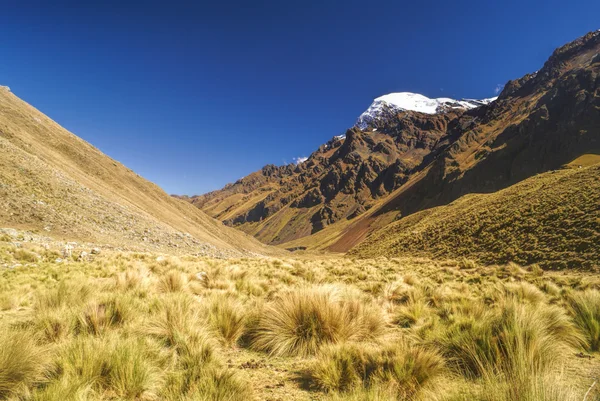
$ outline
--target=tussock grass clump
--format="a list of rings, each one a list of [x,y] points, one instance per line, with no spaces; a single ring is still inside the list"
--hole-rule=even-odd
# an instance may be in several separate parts
[[[384,347],[365,344],[347,343],[324,348],[318,359],[308,372],[309,379],[318,387],[329,392],[347,392],[361,388],[365,389],[382,384],[395,389],[398,399],[409,399],[415,396],[429,382],[443,371],[444,361],[441,355],[433,351],[401,341]]]
[[[515,297],[519,300],[525,301],[533,303],[537,303],[541,302],[545,300],[545,295],[539,288],[534,285],[524,281],[516,283],[507,283],[499,286],[498,289],[501,297]]]
[[[91,386],[82,384],[76,382],[72,382],[69,378],[64,377],[59,380],[50,382],[39,388],[32,394],[31,399],[33,401],[86,401],[96,400],[100,397],[95,396]]]
[[[246,326],[246,314],[242,305],[237,301],[225,296],[221,295],[214,297],[211,301],[208,312],[208,318],[211,328],[216,331],[224,343],[229,346],[235,345],[243,334]]]
[[[42,335],[44,339],[51,342],[55,342],[65,338],[74,332],[77,322],[77,318],[71,309],[66,307],[43,310],[35,313],[35,315],[30,325],[34,331]]]
[[[81,283],[74,281],[61,281],[55,288],[47,290],[39,294],[36,300],[36,310],[42,310],[46,308],[58,308],[66,306],[73,307],[71,306],[83,304],[91,298],[94,292],[91,286],[86,283]]]
[[[483,384],[479,390],[469,398],[464,398],[464,401],[469,401],[474,399],[482,401],[512,401],[516,400],[523,401],[579,401],[582,399],[577,396],[571,387],[563,383],[559,374],[553,373],[547,373],[540,376],[536,375],[528,375],[524,377],[509,377],[508,379],[504,376],[489,376],[484,379]]]
[[[115,279],[115,288],[121,290],[125,291],[132,290],[136,289],[144,285],[147,277],[147,273],[139,269],[127,269],[127,271],[116,274]]]
[[[175,352],[174,370],[170,372],[166,379],[165,386],[160,395],[161,399],[176,400],[216,400],[247,401],[253,398],[249,384],[233,371],[224,367],[216,351],[217,347],[206,327],[206,323],[199,312],[198,304],[192,299],[182,294],[163,302],[156,317],[146,324],[144,332]],[[214,313],[220,313],[219,318],[224,320],[229,314],[222,309]]]
[[[43,380],[47,365],[47,358],[48,354],[45,349],[37,345],[30,335],[24,335],[24,333],[16,331],[9,331],[0,333],[0,399],[6,399],[27,391],[28,387],[35,383]]]
[[[409,328],[420,322],[430,314],[430,307],[422,300],[418,300],[416,301],[410,301],[405,305],[401,305],[394,310],[392,314],[392,322],[403,328]]]
[[[366,319],[367,314],[361,311],[357,313],[358,304],[352,304],[339,300],[330,288],[312,288],[285,292],[275,301],[265,306],[252,338],[252,346],[256,349],[268,352],[274,355],[307,355],[314,354],[322,345],[331,344],[350,339],[362,339],[374,333],[368,332],[377,326],[373,322]]]
[[[193,299],[182,293],[180,296],[166,299],[160,305],[155,317],[146,323],[143,332],[157,339],[166,347],[174,348],[178,353],[183,354],[189,353],[189,350],[194,348],[201,349],[206,349],[203,353],[207,355],[212,352],[212,347],[205,344],[207,336],[202,329],[202,320],[200,316],[198,306]]]
[[[455,322],[443,333],[439,342],[446,355],[454,361],[461,372],[470,377],[495,376],[505,376],[513,380],[529,379],[540,375],[557,364],[565,354],[581,344],[583,340],[581,335],[567,314],[559,307],[525,304],[519,303],[514,300],[508,300],[497,308],[489,311],[480,311],[476,314],[457,316]],[[520,385],[526,384],[520,381]]]
[[[252,390],[248,383],[241,378],[239,374],[232,370],[214,365],[207,365],[197,364],[192,366],[186,365],[169,377],[166,390],[163,395],[164,399],[173,400],[187,400],[210,401],[214,400],[233,401],[248,401],[254,399]]]
[[[398,401],[397,393],[391,388],[381,385],[374,385],[367,388],[359,387],[343,393],[334,392],[327,395],[325,399],[327,401]]]
[[[584,334],[586,338],[589,351],[600,351],[600,292],[596,290],[586,290],[588,291],[574,293],[569,298],[569,305],[575,321]]]
[[[172,269],[167,272],[160,278],[158,286],[159,290],[166,293],[171,292],[179,292],[187,290],[188,280],[187,275],[177,270]]]
[[[408,284],[403,281],[397,281],[386,286],[383,291],[384,298],[388,301],[394,304],[404,304],[410,301],[413,301],[422,297],[422,295],[420,291],[411,285]]]
[[[17,261],[25,263],[34,263],[39,261],[40,260],[40,256],[35,253],[25,249],[20,248],[15,250],[13,256]]]
[[[78,316],[78,322],[76,326],[76,330],[81,333],[87,333],[95,335],[103,334],[108,329],[115,326],[122,325],[131,315],[131,305],[127,298],[115,297],[111,297],[103,302],[94,301],[90,302]]]
[[[17,307],[19,303],[19,300],[14,295],[10,294],[0,294],[0,311],[5,311],[13,309]]]
[[[554,297],[558,297],[561,293],[561,288],[556,284],[551,281],[547,280],[543,282],[542,282],[540,286],[540,289],[545,293],[549,295]]]
[[[67,383],[77,384],[75,391],[88,387],[101,394],[105,393],[114,394],[117,398],[127,400],[154,399],[162,382],[162,376],[151,348],[149,344],[135,339],[120,339],[113,337],[100,339],[93,337],[80,337],[64,350],[57,364],[56,369]]]

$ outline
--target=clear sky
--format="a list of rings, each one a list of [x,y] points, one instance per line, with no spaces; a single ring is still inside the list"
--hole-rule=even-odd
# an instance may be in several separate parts
[[[497,86],[540,68],[554,48],[600,27],[600,0],[477,1],[445,0],[413,1],[339,1],[319,0],[154,2],[100,1],[33,1],[3,0],[0,27],[0,83],[76,134],[171,193],[196,194],[216,189],[266,165],[290,163],[296,157],[306,156],[330,138],[344,132],[377,96],[396,91],[418,92],[430,97],[480,98],[494,96]]]

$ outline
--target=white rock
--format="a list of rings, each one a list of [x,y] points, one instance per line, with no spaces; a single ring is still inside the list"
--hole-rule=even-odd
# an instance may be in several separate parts
[[[64,259],[72,257],[72,252],[74,248],[70,243],[68,243],[63,247],[62,251],[62,255]]]

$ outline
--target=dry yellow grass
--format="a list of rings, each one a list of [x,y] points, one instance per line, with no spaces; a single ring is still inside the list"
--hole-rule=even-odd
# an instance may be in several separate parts
[[[0,360],[0,398],[46,400],[77,399],[179,400],[184,399],[230,400],[442,400],[559,400],[582,399],[600,368],[597,351],[598,296],[600,277],[586,273],[546,272],[513,264],[485,267],[468,260],[434,260],[423,258],[385,258],[358,260],[331,257],[214,259],[187,255],[172,256],[149,253],[104,252],[80,263],[73,260],[56,263],[53,251],[25,242],[18,248],[9,242],[0,242],[0,258],[11,267],[0,270],[0,290],[4,298],[0,314]],[[35,261],[16,264],[24,250],[36,256]]]

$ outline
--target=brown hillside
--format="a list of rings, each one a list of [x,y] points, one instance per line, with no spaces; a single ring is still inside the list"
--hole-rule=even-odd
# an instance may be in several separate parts
[[[38,230],[64,239],[89,241],[148,249],[168,249],[181,248],[207,253],[215,253],[247,251],[268,252],[267,248],[244,234],[224,226],[188,203],[170,197],[157,186],[105,155],[88,143],[67,131],[43,114],[18,98],[5,87],[1,87],[0,95],[0,225]]]

